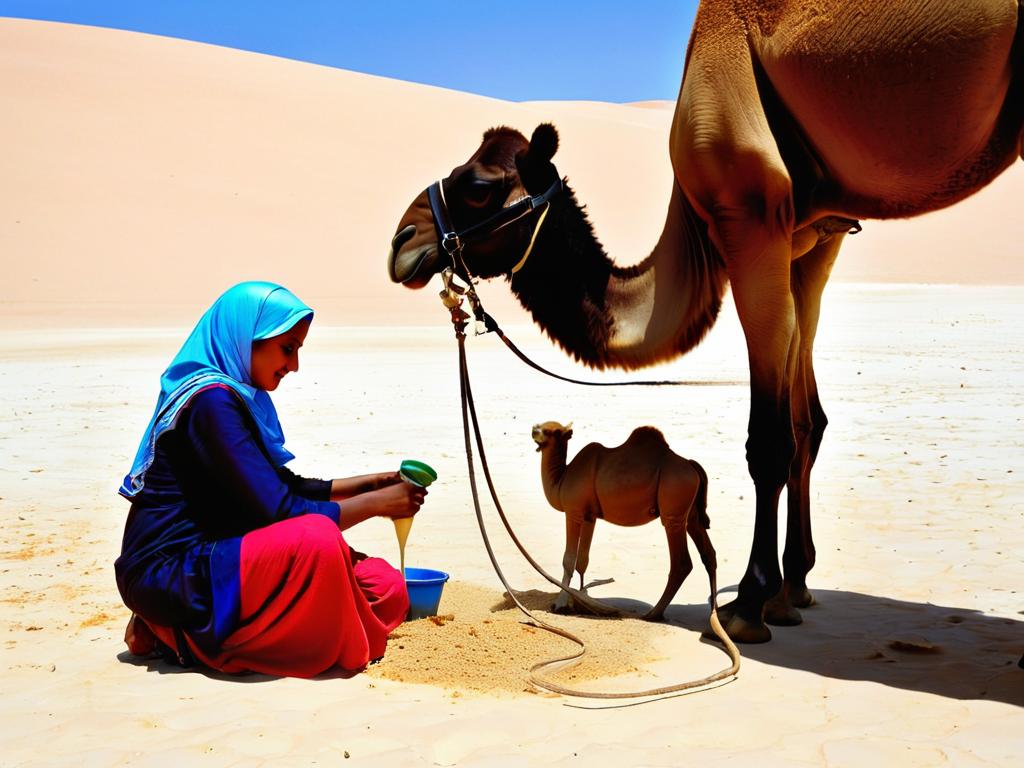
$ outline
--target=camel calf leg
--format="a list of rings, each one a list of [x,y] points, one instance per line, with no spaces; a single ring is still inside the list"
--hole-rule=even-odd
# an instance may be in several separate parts
[[[580,545],[581,529],[583,523],[582,516],[566,511],[565,515],[566,525],[566,540],[562,563],[563,569],[562,586],[566,587],[571,586],[571,580],[573,572],[576,567]],[[570,595],[564,588],[559,594],[552,607],[555,612],[568,612],[570,604]]]
[[[664,592],[655,606],[641,618],[645,620],[658,621],[663,619],[665,610],[692,569],[692,562],[687,547],[685,526],[672,525],[666,524],[665,529],[668,542],[670,557],[670,569],[667,583]]]
[[[581,524],[580,534],[575,567],[577,573],[579,574],[580,582],[579,590],[584,591],[585,580],[584,579],[585,572],[589,564],[589,553],[593,537],[596,522],[593,517],[585,517]]]
[[[701,559],[706,571],[710,575],[714,575],[717,570],[717,559],[715,550],[705,529],[692,521],[689,527],[690,534],[700,555]]]
[[[688,531],[699,553],[709,579],[711,600],[714,600],[717,592],[717,556],[706,529],[700,520],[698,514],[691,514],[688,524]]]

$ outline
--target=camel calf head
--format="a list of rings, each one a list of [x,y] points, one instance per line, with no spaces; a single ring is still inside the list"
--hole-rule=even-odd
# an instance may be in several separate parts
[[[547,421],[533,426],[532,431],[533,440],[537,443],[537,452],[543,451],[547,447],[552,444],[552,441],[564,444],[572,437],[572,423],[564,425],[554,421]]]

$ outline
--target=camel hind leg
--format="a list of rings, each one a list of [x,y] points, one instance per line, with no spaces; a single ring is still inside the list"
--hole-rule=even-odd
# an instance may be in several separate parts
[[[706,531],[710,526],[710,520],[706,511],[708,487],[708,479],[705,471],[697,462],[690,460],[691,464],[701,477],[701,486],[688,520],[687,529],[699,554],[709,580],[709,602],[712,606],[716,606],[717,590],[717,558],[715,550]]]
[[[695,545],[708,576],[711,589],[711,595],[712,601],[717,593],[717,556],[707,532],[710,522],[706,509],[707,505],[708,481],[706,473],[702,467],[695,461],[689,461],[701,478],[701,485],[688,519],[687,528],[689,534]]]
[[[813,366],[813,347],[816,335],[823,291],[846,234],[842,231],[825,237],[807,253],[792,263],[791,282],[798,322],[796,365],[791,394],[791,412],[796,449],[790,468],[787,484],[787,528],[783,559],[784,580],[780,592],[765,605],[765,620],[770,624],[788,626],[800,624],[803,620],[798,609],[812,605],[814,600],[806,585],[807,574],[814,566],[816,555],[811,526],[810,477],[828,422],[821,404]]]
[[[696,518],[707,519],[703,509],[698,511],[698,499],[703,499],[706,507],[706,485],[702,470],[698,471],[687,461],[672,454],[660,469],[657,497],[657,502],[667,539],[670,558],[670,567],[666,587],[658,602],[642,618],[654,622],[663,619],[664,612],[693,568],[686,540],[688,524]]]
[[[643,620],[654,621],[659,621],[663,619],[665,610],[692,569],[692,561],[688,551],[686,539],[686,528],[666,523],[665,528],[670,556],[670,568],[667,584],[661,597],[655,606],[642,616]]]

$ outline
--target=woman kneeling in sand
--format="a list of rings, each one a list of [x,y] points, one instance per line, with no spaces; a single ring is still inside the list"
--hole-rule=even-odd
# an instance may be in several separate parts
[[[370,517],[404,518],[416,514],[427,491],[400,480],[397,471],[329,481],[301,478],[283,466],[291,458],[269,393],[287,373],[298,370],[298,356],[314,312],[283,287],[263,282],[246,282],[229,289],[206,312],[163,375],[156,409],[120,493],[131,501],[121,554],[114,566],[123,602],[134,612],[124,639],[134,655],[162,652],[186,665],[198,662],[217,670],[311,677],[334,667],[355,671],[383,655],[388,634],[405,619],[409,603],[402,574],[383,560],[352,552],[340,532]]]

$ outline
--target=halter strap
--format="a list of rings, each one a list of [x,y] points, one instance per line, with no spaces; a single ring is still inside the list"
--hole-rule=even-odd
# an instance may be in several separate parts
[[[525,216],[540,206],[547,206],[555,195],[561,191],[563,187],[561,178],[557,178],[542,194],[525,198],[500,210],[486,219],[460,231],[456,230],[452,222],[444,194],[443,183],[441,179],[427,187],[428,197],[441,248],[468,274],[459,254],[466,243],[488,236]],[[534,240],[539,229],[539,224],[535,231],[526,255],[532,250]],[[525,255],[516,268],[521,268],[525,260]]]
[[[524,266],[533,249],[537,236],[550,208],[550,204],[547,204],[541,213],[536,224],[528,246],[524,254],[518,263],[510,269],[510,274],[514,275]]]

